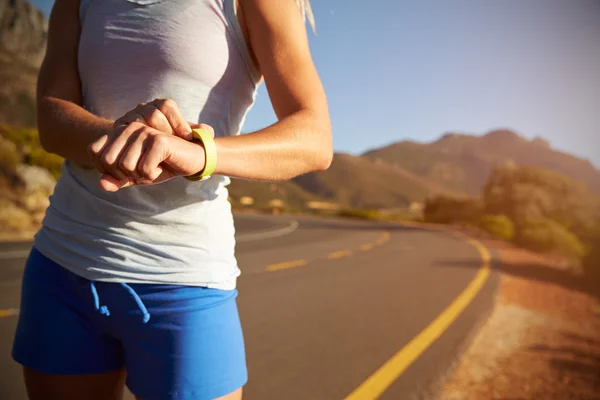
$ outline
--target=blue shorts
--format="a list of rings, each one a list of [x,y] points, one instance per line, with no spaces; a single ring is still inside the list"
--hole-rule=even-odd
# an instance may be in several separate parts
[[[68,271],[33,249],[26,264],[22,286],[21,310],[12,353],[14,360],[31,369],[50,374],[90,374],[103,373],[127,367],[127,385],[133,394],[146,400],[161,399],[211,399],[228,394],[243,386],[248,381],[243,336],[236,303],[237,291],[175,285],[92,282]]]

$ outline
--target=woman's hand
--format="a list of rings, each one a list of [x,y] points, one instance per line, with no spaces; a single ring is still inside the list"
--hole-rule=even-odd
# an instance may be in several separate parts
[[[134,122],[140,122],[148,126],[164,133],[175,135],[187,140],[192,140],[191,128],[189,123],[185,119],[175,101],[171,99],[156,99],[151,102],[144,103],[140,103],[135,109],[130,111],[116,121],[114,125],[116,127]]]
[[[198,144],[150,127],[144,123],[136,121],[114,127],[111,135],[106,135],[91,144],[88,149],[98,170],[103,174],[100,180],[100,184],[104,190],[114,192],[124,187],[159,183],[177,176],[186,176],[194,174],[203,169],[205,165],[205,157],[203,148]],[[201,124],[192,127],[207,129],[214,137],[214,130],[209,125]]]

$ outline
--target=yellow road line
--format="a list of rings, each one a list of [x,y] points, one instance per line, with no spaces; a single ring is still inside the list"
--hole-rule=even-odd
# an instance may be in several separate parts
[[[467,238],[465,239],[479,251],[482,261],[481,266],[474,278],[452,303],[429,325],[348,396],[344,400],[371,400],[379,398],[396,379],[428,348],[445,332],[471,302],[481,289],[489,276],[491,256],[488,250],[479,242],[473,239]]]
[[[305,260],[293,260],[295,261],[283,262],[281,263],[268,265],[266,268],[267,271],[276,271],[293,268],[303,266],[309,263]]]
[[[19,310],[17,309],[0,309],[0,318],[8,317],[17,315],[19,314]]]
[[[377,245],[381,245],[388,241],[390,237],[390,233],[386,231],[387,232],[383,232],[381,236],[376,242]]]
[[[271,272],[283,270],[303,266],[309,263],[305,260],[296,260],[274,264],[269,265],[265,267],[266,270]],[[342,251],[331,252],[327,257],[328,259],[333,260],[348,257],[352,255],[352,251],[346,250],[340,250]],[[377,245],[380,245],[386,242],[390,237],[390,232],[385,231],[376,242]],[[360,251],[366,251],[372,249],[375,245],[372,243],[368,243],[360,246]]]
[[[390,237],[390,233],[388,231],[384,231],[381,235],[375,242],[373,245],[373,243],[369,243],[361,245],[360,248],[361,251],[366,251],[370,250],[377,245],[381,245],[388,241]]]
[[[350,251],[346,250],[343,250],[335,252],[329,254],[328,257],[328,259],[338,259],[350,256],[353,253]]]
[[[360,250],[362,251],[366,251],[370,250],[375,247],[374,246],[372,243],[368,243],[360,246]]]

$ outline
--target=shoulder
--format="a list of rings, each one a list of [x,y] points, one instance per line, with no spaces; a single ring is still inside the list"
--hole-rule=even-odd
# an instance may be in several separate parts
[[[285,36],[297,41],[302,42],[306,40],[305,35],[304,24],[307,19],[313,30],[316,30],[312,9],[309,0],[282,0],[275,2],[271,0],[231,0],[234,4],[241,29],[249,48],[250,54],[256,66],[260,67],[257,58],[257,46],[262,46],[265,38],[276,39]],[[301,31],[297,28],[301,26]]]

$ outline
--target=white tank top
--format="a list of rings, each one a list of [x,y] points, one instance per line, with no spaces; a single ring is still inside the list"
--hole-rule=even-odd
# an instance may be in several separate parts
[[[234,0],[82,0],[80,12],[81,32],[78,57],[84,107],[96,115],[113,120],[120,117],[140,103],[158,98],[170,98],[176,101],[187,121],[206,123],[214,127],[217,137],[239,134],[244,119],[254,101],[259,78],[250,57],[235,11]],[[214,176],[203,182],[192,182],[180,177],[156,185],[132,187],[109,193],[99,187],[99,172],[65,162],[41,229],[35,239],[35,247],[49,258],[75,273],[90,280],[120,282],[181,284],[233,290],[240,272],[234,254],[235,241],[233,219],[226,186],[229,182],[228,177]]]

